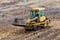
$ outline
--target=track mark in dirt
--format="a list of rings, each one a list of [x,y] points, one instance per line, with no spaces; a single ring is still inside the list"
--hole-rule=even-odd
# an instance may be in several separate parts
[[[40,35],[44,34],[50,30],[52,29],[46,29],[48,30],[38,32],[34,35],[31,36],[27,38],[27,40],[31,40],[38,37]]]
[[[60,37],[57,38],[53,40],[60,40]]]
[[[18,36],[11,38],[8,39],[15,40],[21,40],[19,39],[24,40],[23,38],[27,38],[39,32],[48,30],[49,29],[52,29],[48,27],[48,29],[46,28],[47,29],[42,30],[32,31],[28,32],[27,30],[27,32],[23,32],[23,33],[18,35]]]
[[[36,39],[45,40],[55,40],[53,39],[58,40],[60,39],[60,35],[59,37],[60,33],[60,29],[55,29],[51,28],[49,29],[45,29],[34,31],[26,32],[22,32],[24,33],[20,34],[14,38],[13,36],[13,38],[9,38],[3,39],[1,40],[38,40]]]
[[[60,35],[59,35],[54,39],[52,40],[60,40]]]
[[[22,39],[24,40],[24,38],[27,38],[32,35],[36,33],[37,32],[39,31],[34,31],[36,32],[32,31],[34,32],[28,33],[24,34],[26,35],[22,34],[22,37],[16,38],[12,40],[21,40],[19,39],[23,40]]]
[[[45,40],[52,40],[57,37],[60,33],[60,29],[53,29],[56,31],[54,32],[49,35],[47,33],[48,36],[42,39]],[[51,29],[51,31],[52,31],[52,30]]]
[[[9,5],[13,5],[20,2],[20,0],[16,0],[18,1],[15,1],[7,3],[2,3],[0,6],[1,7]]]
[[[34,38],[40,34],[41,34],[48,31],[49,30],[53,29],[52,28],[50,29],[46,29],[43,31],[39,30],[41,31],[37,30],[39,31],[35,33],[34,34],[29,36],[29,35],[23,38],[25,40],[29,40],[30,38],[30,40]]]

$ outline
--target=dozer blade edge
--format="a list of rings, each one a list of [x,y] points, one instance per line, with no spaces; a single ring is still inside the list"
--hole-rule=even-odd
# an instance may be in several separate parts
[[[16,24],[11,24],[15,26],[26,27],[26,25],[22,25]]]

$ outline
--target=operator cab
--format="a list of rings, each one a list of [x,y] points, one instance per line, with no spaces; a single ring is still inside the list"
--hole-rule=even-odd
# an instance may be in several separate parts
[[[30,19],[32,19],[36,17],[38,17],[38,18],[42,16],[45,16],[45,8],[32,8],[34,9],[30,10]]]

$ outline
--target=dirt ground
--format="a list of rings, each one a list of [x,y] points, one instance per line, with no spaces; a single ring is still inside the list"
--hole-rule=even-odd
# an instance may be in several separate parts
[[[7,0],[4,1],[4,0],[1,1],[1,3],[0,3],[0,14],[2,14],[2,15],[0,15],[0,40],[60,40],[60,6],[59,5],[60,3],[59,3],[59,0],[58,1],[56,0],[55,1],[54,0],[52,2],[49,0],[49,2],[47,0],[44,3],[43,0],[41,0],[41,2],[40,2],[41,4],[37,5],[38,7],[43,7],[46,8],[46,13],[47,13],[47,16],[51,18],[51,23],[50,23],[50,26],[46,28],[35,31],[25,31],[23,27],[15,26],[12,25],[12,22],[13,22],[14,18],[18,17],[21,18],[22,17],[22,18],[26,18],[27,16],[29,16],[29,11],[31,8],[36,7],[36,4],[37,2],[34,1],[34,2],[31,1],[29,3],[27,3],[29,7],[25,10],[24,4],[23,6],[21,2],[19,2],[20,0],[17,0],[17,1],[12,1],[11,3],[10,0],[7,2]],[[55,2],[53,3],[53,2]],[[32,3],[31,2],[32,2]],[[48,3],[47,3],[48,2]],[[56,4],[56,5],[55,5]],[[27,11],[26,10],[27,10]],[[25,12],[26,11],[26,12]],[[3,15],[3,16],[2,16]]]
[[[2,40],[59,40],[60,38],[60,26],[59,28],[60,24],[59,26],[60,21],[56,21],[58,20],[54,21],[51,23],[51,26],[46,28],[35,31],[25,31],[24,28],[19,27],[11,25],[8,26],[10,27],[5,27],[5,26],[0,28],[0,35],[1,33],[0,38]],[[54,23],[54,24],[53,25],[53,23]]]

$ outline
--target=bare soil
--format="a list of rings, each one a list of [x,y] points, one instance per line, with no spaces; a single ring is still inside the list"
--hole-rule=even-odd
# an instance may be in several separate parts
[[[2,16],[1,14],[0,17],[0,40],[60,40],[60,4],[59,6],[60,2],[59,0],[57,1],[58,0],[53,0],[51,1],[49,0],[49,3],[48,0],[47,0],[43,2],[43,0],[40,1],[40,4],[36,3],[38,2],[32,1],[34,2],[31,1],[27,3],[28,5],[28,6],[26,9],[25,7],[21,1],[19,0],[16,1],[14,0],[12,2],[9,0],[8,1],[7,3],[7,0],[3,1],[5,0],[1,0],[0,7],[0,13],[4,15]],[[25,31],[23,27],[17,26],[13,26],[12,24],[13,20],[17,17],[22,18],[27,18],[29,15],[29,10],[34,7],[42,7],[46,8],[46,10],[47,16],[51,18],[51,20],[50,27],[49,27],[35,31]],[[53,2],[54,2],[54,3],[53,4]],[[38,4],[38,5],[37,6],[37,4]]]

